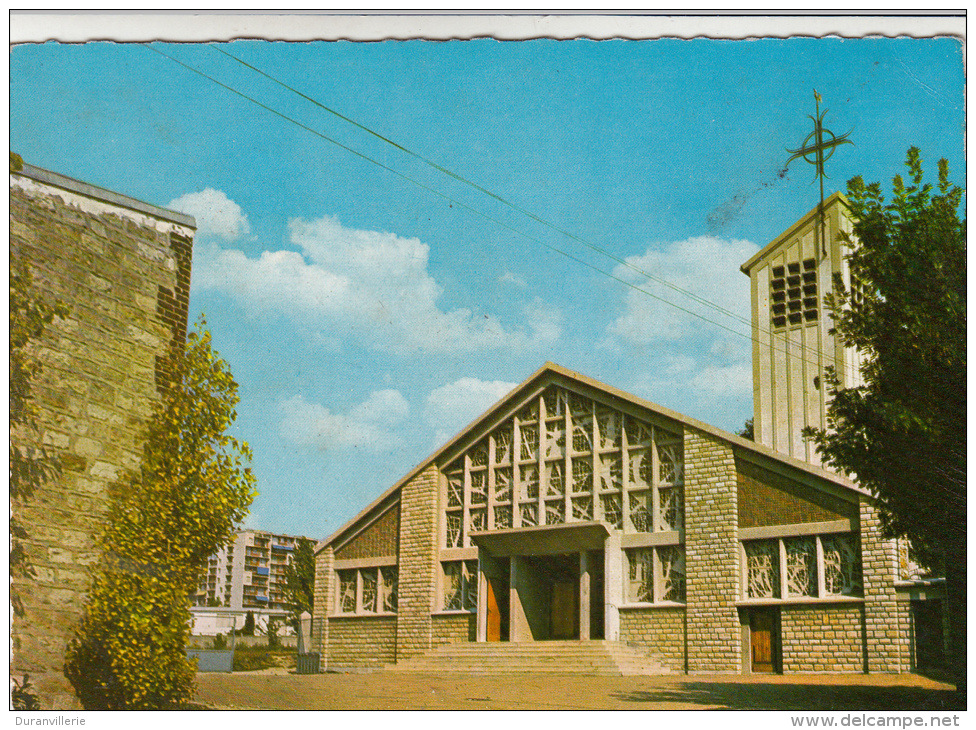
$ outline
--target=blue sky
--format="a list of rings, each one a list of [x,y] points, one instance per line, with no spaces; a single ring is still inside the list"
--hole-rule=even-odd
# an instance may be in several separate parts
[[[190,318],[205,312],[216,345],[242,386],[236,433],[253,445],[259,492],[248,526],[324,538],[547,360],[732,431],[752,415],[751,352],[747,326],[622,267],[622,259],[745,318],[749,315],[748,280],[737,267],[818,202],[812,167],[795,162],[783,173],[788,147],[798,147],[811,130],[815,87],[829,111],[824,123],[837,134],[850,131],[854,146],[842,146],[828,165],[828,194],[856,175],[888,185],[914,143],[934,178],[936,159],[947,156],[955,180],[965,181],[963,71],[960,43],[951,39],[794,39],[782,40],[525,41],[230,43],[221,48],[352,120],[505,199],[492,198],[316,106],[205,44],[153,44],[155,48],[354,151],[350,152],[138,44],[21,45],[10,53],[10,149],[36,165],[197,217]],[[736,331],[732,333],[625,285],[614,276]]]

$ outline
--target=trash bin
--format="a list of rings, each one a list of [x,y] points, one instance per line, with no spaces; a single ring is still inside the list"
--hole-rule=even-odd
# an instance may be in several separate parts
[[[298,675],[318,674],[320,663],[320,653],[297,653],[296,669]]]

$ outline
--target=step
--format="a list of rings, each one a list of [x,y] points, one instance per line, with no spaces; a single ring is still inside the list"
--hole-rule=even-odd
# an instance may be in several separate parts
[[[622,676],[666,674],[670,671],[657,660],[644,654],[634,647],[618,642],[596,640],[592,641],[549,641],[513,643],[505,642],[469,642],[441,645],[422,655],[387,667],[391,670],[421,672],[453,672],[478,675],[532,673],[584,674],[606,676]]]

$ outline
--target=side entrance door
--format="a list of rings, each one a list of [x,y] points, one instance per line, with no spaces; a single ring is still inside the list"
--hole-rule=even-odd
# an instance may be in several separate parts
[[[579,639],[579,615],[578,602],[579,586],[577,580],[552,583],[551,602],[551,639]]]
[[[508,641],[508,608],[509,592],[508,581],[500,578],[489,577],[487,581],[486,630],[486,641],[491,642]]]
[[[776,617],[774,612],[770,610],[753,610],[750,615],[751,655],[751,671],[757,673],[772,673],[776,671],[775,653],[777,644],[776,638]]]

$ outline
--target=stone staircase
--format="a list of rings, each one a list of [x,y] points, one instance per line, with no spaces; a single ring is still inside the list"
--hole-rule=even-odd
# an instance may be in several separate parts
[[[669,674],[670,670],[657,661],[625,643],[600,640],[585,641],[544,641],[520,643],[500,642],[480,642],[445,644],[424,654],[386,667],[393,671],[428,672],[448,672],[483,675],[507,675],[523,673],[585,674],[599,676],[624,676]]]

